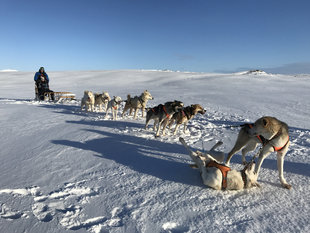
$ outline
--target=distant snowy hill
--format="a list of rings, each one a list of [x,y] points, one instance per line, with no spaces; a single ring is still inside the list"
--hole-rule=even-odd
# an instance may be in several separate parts
[[[0,70],[0,72],[19,72],[17,70],[9,69],[2,69],[4,70]]]
[[[310,76],[271,75],[261,71],[227,74],[137,70],[116,70],[112,71],[92,71],[48,72],[50,79],[50,88],[55,91],[69,91],[75,93],[78,100],[70,103],[34,102],[34,72],[0,72],[0,162],[0,232],[29,232],[34,233],[55,232],[144,232],[148,233],[181,232],[310,232],[310,195],[310,138],[309,103]],[[177,140],[181,135],[192,148],[200,150],[208,149],[220,140],[224,143],[219,149],[227,153],[233,146],[240,129],[236,126],[246,122],[253,122],[264,114],[276,117],[289,125],[291,144],[284,163],[284,176],[293,188],[289,191],[280,186],[275,152],[264,161],[259,178],[261,187],[238,191],[216,191],[204,186],[198,171],[189,167],[191,161],[184,147]],[[117,95],[126,100],[127,94],[140,95],[146,88],[155,99],[148,102],[149,107],[173,100],[183,101],[185,105],[200,104],[207,110],[206,114],[197,116],[189,122],[187,133],[180,132],[174,136],[171,132],[166,136],[155,138],[152,129],[144,130],[145,119],[140,114],[137,120],[128,115],[115,121],[104,118],[106,113],[80,111],[80,101],[85,89],[97,92],[108,91],[110,96]],[[231,165],[234,169],[242,169],[241,157],[239,153],[233,157]],[[248,161],[253,153],[247,156]]]

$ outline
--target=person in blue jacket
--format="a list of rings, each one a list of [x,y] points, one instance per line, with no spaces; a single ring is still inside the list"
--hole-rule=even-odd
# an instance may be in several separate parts
[[[44,69],[44,67],[40,67],[39,71],[35,73],[34,80],[36,83],[38,91],[38,94],[39,100],[44,100],[44,93],[47,92],[53,92],[53,91],[49,89],[49,78],[47,74]],[[54,100],[54,96],[55,95],[51,94],[51,99]]]

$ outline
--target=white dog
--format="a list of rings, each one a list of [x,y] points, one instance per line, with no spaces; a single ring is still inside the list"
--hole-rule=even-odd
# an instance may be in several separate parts
[[[98,105],[99,107],[99,112],[102,112],[103,110],[102,106],[104,105],[105,107],[105,111],[107,108],[108,103],[111,99],[108,93],[103,91],[103,93],[101,94],[97,94],[96,92],[95,97],[95,106],[96,110]]]
[[[107,118],[108,113],[111,108],[113,120],[116,120],[117,118],[117,116],[118,110],[122,101],[121,97],[117,96],[114,96],[113,99],[108,102],[108,106],[107,106],[105,118]]]
[[[198,168],[200,172],[202,180],[205,185],[217,190],[223,189],[232,190],[237,190],[245,188],[249,188],[253,186],[258,186],[257,181],[257,176],[254,172],[255,164],[252,162],[246,165],[242,171],[233,170],[226,166],[221,164],[224,159],[224,153],[214,151],[221,143],[217,143],[211,150],[204,154],[198,151],[196,152],[192,151],[189,147],[185,142],[183,138],[179,138],[180,141],[188,151],[190,156],[195,164],[194,166]],[[219,162],[215,157],[219,158],[220,160]]]
[[[81,110],[83,110],[84,105],[86,110],[87,111],[92,111],[93,113],[94,109],[95,99],[94,94],[90,91],[84,91],[84,95],[82,99],[81,100]]]

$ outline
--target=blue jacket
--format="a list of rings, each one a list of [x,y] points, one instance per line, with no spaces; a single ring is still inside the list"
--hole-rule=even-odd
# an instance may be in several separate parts
[[[36,72],[34,77],[34,81],[36,81],[38,80],[38,77],[39,79],[41,75],[43,75],[47,81],[48,83],[49,81],[49,80],[48,76],[45,72],[41,73],[39,71],[37,72]]]

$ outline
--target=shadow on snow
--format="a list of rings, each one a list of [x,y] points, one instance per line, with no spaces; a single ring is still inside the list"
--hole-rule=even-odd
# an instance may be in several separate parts
[[[203,187],[198,170],[191,169],[185,161],[190,161],[189,155],[180,157],[169,155],[169,153],[176,154],[183,154],[187,150],[182,146],[177,144],[173,144],[162,142],[155,140],[150,140],[129,135],[124,135],[116,134],[99,130],[86,129],[86,131],[102,135],[101,138],[89,140],[85,142],[72,141],[68,140],[53,140],[52,143],[95,152],[94,156],[101,158],[109,159],[128,167],[140,173],[147,174],[161,179],[184,184]],[[113,127],[117,124],[124,124],[123,126],[127,125],[128,122],[126,122],[98,121],[102,126],[107,127],[111,126]],[[83,121],[77,122],[71,122],[73,121],[67,123],[89,124],[93,125],[94,122]]]

